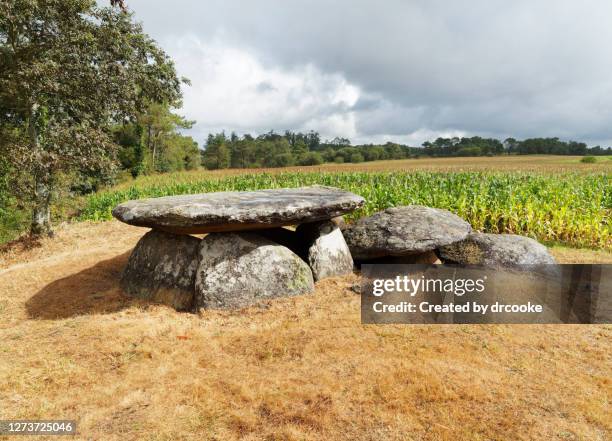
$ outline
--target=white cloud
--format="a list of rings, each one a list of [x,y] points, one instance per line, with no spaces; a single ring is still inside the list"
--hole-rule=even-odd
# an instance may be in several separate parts
[[[342,75],[323,73],[312,64],[307,64],[288,69],[264,65],[255,56],[240,48],[226,46],[217,38],[206,43],[193,34],[164,41],[163,46],[174,56],[179,74],[191,79],[192,85],[185,87],[183,112],[188,118],[197,120],[195,130],[201,140],[208,132],[224,130],[235,130],[239,132],[261,133],[272,129],[279,131],[286,129],[318,129],[325,135],[340,135],[349,136],[355,133],[354,120],[350,110],[359,98],[360,89],[349,83]]]

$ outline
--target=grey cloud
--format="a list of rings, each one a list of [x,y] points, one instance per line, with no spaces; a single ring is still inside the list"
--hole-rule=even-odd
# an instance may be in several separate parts
[[[310,62],[326,73],[338,73],[361,89],[363,95],[353,108],[344,110],[355,112],[358,132],[370,135],[404,133],[420,130],[459,130],[480,134],[527,136],[554,135],[596,142],[611,142],[612,93],[612,26],[608,25],[612,12],[612,3],[607,0],[514,0],[441,0],[331,1],[319,0],[288,1],[187,0],[170,4],[160,0],[130,0],[129,4],[153,36],[164,42],[189,32],[206,41],[221,41],[254,54],[266,66],[291,70]]]
[[[266,81],[263,81],[256,85],[256,91],[260,93],[271,92],[278,90],[271,83]]]

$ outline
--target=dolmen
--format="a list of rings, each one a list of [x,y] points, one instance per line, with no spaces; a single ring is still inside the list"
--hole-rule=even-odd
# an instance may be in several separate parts
[[[152,228],[138,242],[122,275],[121,284],[127,295],[170,305],[179,310],[197,310],[201,308],[232,309],[247,307],[275,297],[305,294],[313,291],[315,280],[352,273],[354,267],[366,263],[431,264],[469,264],[492,267],[521,269],[524,265],[546,265],[556,263],[545,246],[530,238],[509,234],[489,234],[474,232],[468,222],[446,210],[416,205],[389,208],[347,225],[341,216],[362,207],[365,201],[358,195],[332,187],[314,186],[301,188],[186,195],[129,201],[114,208],[112,216],[131,225]]]
[[[116,206],[112,213],[115,218],[130,225],[151,228],[140,240],[131,254],[121,279],[122,288],[130,296],[170,305],[178,310],[197,310],[201,308],[234,309],[249,306],[274,297],[299,295],[314,291],[314,281],[353,272],[353,262],[350,251],[339,228],[339,217],[363,206],[365,200],[358,195],[331,187],[313,186],[290,189],[279,189],[239,192],[224,192],[164,197],[129,201]],[[193,235],[206,234],[202,239]]]

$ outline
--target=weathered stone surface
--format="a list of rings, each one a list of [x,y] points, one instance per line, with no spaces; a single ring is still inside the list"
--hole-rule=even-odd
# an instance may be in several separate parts
[[[350,251],[341,232],[336,223],[330,220],[312,223],[302,224],[296,229],[296,235],[300,237],[307,248],[307,260],[313,273],[315,280],[352,273],[354,264]]]
[[[419,264],[423,265],[428,264],[440,264],[442,263],[434,251],[427,251],[427,252],[402,256],[387,256],[379,258],[366,260],[362,263],[366,264]]]
[[[363,205],[364,199],[352,193],[330,187],[315,186],[290,189],[278,189],[243,192],[225,192],[164,197],[129,201],[119,205],[113,211],[113,216],[122,221],[131,225],[155,228],[176,233],[200,233],[251,230],[297,224],[329,219],[357,209]]]
[[[470,225],[459,217],[445,210],[414,205],[401,207],[391,208],[362,219],[342,231],[354,259],[359,260],[364,260],[386,256],[399,256],[422,253],[465,239],[471,231]]]
[[[555,263],[554,259],[545,246],[532,239],[518,235],[506,234],[499,234],[473,233],[464,240],[447,246],[441,247],[439,253],[443,260],[450,263],[471,264],[490,266],[512,267],[519,265],[538,265]]]
[[[242,308],[275,297],[300,295],[313,291],[314,287],[312,272],[306,263],[288,248],[253,233],[211,233],[202,240],[200,248],[200,262],[196,273],[195,290],[195,307],[226,309]]]
[[[192,308],[194,294],[195,274],[198,263],[198,252],[201,239],[186,235],[179,235],[153,230],[144,235],[139,241],[129,259],[121,279],[121,286],[127,294],[134,297],[170,305],[178,310],[188,310]]]

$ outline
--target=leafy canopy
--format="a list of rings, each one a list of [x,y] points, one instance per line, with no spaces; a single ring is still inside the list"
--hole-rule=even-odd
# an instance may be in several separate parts
[[[12,142],[2,142],[7,136],[0,137],[0,143],[5,151],[10,150],[12,161],[44,178],[58,171],[73,168],[85,169],[111,166],[113,161],[114,146],[109,135],[111,125],[133,120],[153,102],[162,102],[177,105],[181,97],[181,80],[177,76],[172,61],[142,29],[141,25],[133,22],[131,15],[115,8],[96,6],[95,0],[0,0],[0,126],[3,134],[20,130],[21,136],[17,143],[13,135]]]

